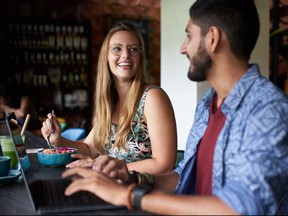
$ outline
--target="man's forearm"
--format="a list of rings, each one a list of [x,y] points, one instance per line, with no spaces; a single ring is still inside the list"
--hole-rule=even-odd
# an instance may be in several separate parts
[[[165,194],[159,191],[155,191],[148,194],[143,197],[141,201],[141,210],[147,211],[158,214],[163,214],[167,215],[170,214],[174,215],[178,214],[185,215],[237,215],[239,214],[229,207],[217,197],[212,195],[208,196],[195,196],[189,195],[191,196],[184,195],[174,196],[170,194]]]
[[[176,172],[171,172],[162,174],[158,175],[155,175],[154,178],[154,188],[158,190],[164,191],[168,193],[174,193],[175,190],[178,182],[179,176]]]

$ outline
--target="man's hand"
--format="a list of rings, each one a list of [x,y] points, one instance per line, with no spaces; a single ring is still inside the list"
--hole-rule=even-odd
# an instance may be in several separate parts
[[[100,171],[104,173],[108,176],[117,179],[119,179],[125,182],[128,182],[129,180],[130,173],[129,173],[126,162],[123,160],[122,160],[105,155],[101,155],[94,159],[94,162],[92,166],[92,169],[96,171]]]
[[[69,169],[65,170],[62,174],[62,178],[66,178],[70,176],[73,180],[71,184],[66,188],[65,193],[66,196],[69,196],[79,191],[88,191],[98,196],[104,200],[115,205],[125,205],[127,198],[127,188],[125,184],[121,184],[114,179],[109,177],[103,173],[88,168],[76,167],[78,168]],[[78,176],[75,179],[74,176]]]

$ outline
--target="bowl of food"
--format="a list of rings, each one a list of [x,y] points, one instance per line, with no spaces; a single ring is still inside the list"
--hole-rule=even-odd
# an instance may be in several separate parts
[[[71,157],[71,154],[74,154],[78,152],[78,149],[69,147],[57,147],[59,148],[51,149],[46,149],[38,151],[37,156],[38,154],[38,159],[40,163],[46,166],[53,166],[57,167],[60,166],[64,166],[73,161],[75,159]]]

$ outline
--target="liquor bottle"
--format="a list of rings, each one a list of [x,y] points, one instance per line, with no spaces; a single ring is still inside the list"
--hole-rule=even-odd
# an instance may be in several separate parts
[[[63,87],[69,87],[68,77],[67,73],[65,69],[62,69],[62,83],[61,83]]]

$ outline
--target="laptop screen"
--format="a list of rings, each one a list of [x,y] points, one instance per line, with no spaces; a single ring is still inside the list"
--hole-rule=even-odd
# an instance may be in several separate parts
[[[11,139],[12,139],[15,153],[17,158],[18,163],[21,174],[20,181],[23,180],[27,189],[29,189],[29,187],[28,182],[26,178],[25,173],[30,167],[30,160],[25,147],[24,142],[25,136],[23,135],[22,137],[21,133],[21,129],[17,124],[13,118],[13,114],[5,118],[6,123],[9,134]],[[31,203],[34,209],[35,209],[35,207],[32,196],[29,190],[28,191],[29,197],[31,201]]]

